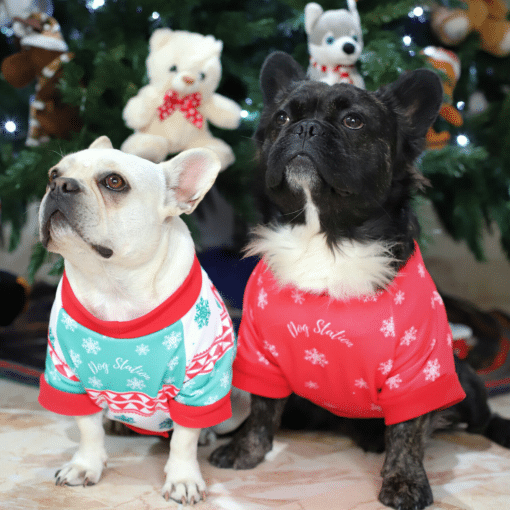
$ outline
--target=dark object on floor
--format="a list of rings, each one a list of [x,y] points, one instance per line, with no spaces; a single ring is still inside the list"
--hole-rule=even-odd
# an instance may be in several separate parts
[[[27,303],[29,292],[29,288],[28,284],[24,279],[6,271],[0,271],[0,293],[2,297],[2,305],[0,313],[0,326],[8,326],[22,311]]]

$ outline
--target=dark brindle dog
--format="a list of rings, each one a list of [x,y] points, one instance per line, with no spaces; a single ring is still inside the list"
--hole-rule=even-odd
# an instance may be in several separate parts
[[[212,453],[211,462],[218,467],[254,468],[270,449],[288,395],[293,392],[338,415],[350,418],[384,418],[386,456],[382,472],[383,480],[379,498],[383,504],[400,509],[421,509],[433,502],[432,493],[423,465],[425,437],[446,417],[453,422],[466,422],[469,431],[481,433],[503,445],[510,446],[510,422],[490,413],[483,384],[467,365],[454,362],[449,329],[443,303],[423,265],[416,239],[419,228],[411,207],[411,195],[427,182],[413,167],[423,147],[426,133],[436,117],[443,97],[439,78],[431,71],[421,70],[403,74],[396,82],[373,93],[345,84],[331,86],[307,80],[300,66],[286,53],[276,52],[267,59],[260,74],[265,107],[255,137],[268,196],[281,212],[280,221],[268,227],[259,227],[248,251],[263,258],[253,273],[246,290],[238,353],[234,366],[234,385],[251,393],[251,414],[231,442]]]

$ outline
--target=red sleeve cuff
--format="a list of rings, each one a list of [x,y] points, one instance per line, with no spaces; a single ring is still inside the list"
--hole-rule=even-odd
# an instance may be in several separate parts
[[[262,374],[252,374],[242,368],[241,363],[237,363],[237,358],[234,363],[232,385],[237,388],[259,396],[271,398],[285,398],[291,394],[292,390],[285,378],[272,375],[270,378],[268,373]]]
[[[429,412],[443,409],[454,405],[462,401],[466,396],[458,380],[456,374],[446,374],[432,383],[402,395],[400,398],[394,398],[387,404],[382,401],[379,401],[384,413],[386,425],[390,425],[403,422],[425,414]]]
[[[211,405],[203,406],[190,406],[179,403],[173,399],[169,400],[171,419],[183,427],[196,428],[207,428],[218,424],[228,419],[232,416],[230,392],[224,397]]]
[[[78,394],[63,392],[56,389],[46,382],[44,375],[43,373],[40,378],[40,390],[38,400],[41,405],[46,409],[55,413],[67,416],[82,416],[95,414],[103,410],[94,403],[87,394]]]

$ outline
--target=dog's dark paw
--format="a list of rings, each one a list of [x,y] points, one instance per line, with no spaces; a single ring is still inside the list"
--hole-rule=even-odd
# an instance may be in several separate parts
[[[251,469],[257,466],[264,458],[265,454],[271,448],[254,447],[250,447],[243,441],[234,441],[221,446],[212,452],[209,459],[212,465],[221,468],[246,469]]]
[[[510,448],[510,420],[501,417],[497,415],[493,415],[491,418],[484,434],[484,436],[488,438],[498,444],[506,448]]]
[[[383,504],[398,510],[421,510],[432,504],[433,498],[431,489],[427,479],[422,480],[410,479],[403,475],[395,474],[384,479],[381,491],[379,495],[379,499]]]

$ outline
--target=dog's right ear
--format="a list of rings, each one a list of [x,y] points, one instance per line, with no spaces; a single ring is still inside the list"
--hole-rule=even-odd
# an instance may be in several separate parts
[[[262,67],[260,75],[260,84],[263,96],[264,105],[269,105],[273,103],[276,95],[281,90],[287,89],[292,82],[299,81],[306,79],[306,74],[298,63],[294,60],[292,56],[284,52],[277,51],[271,54],[267,57]]]
[[[171,159],[160,164],[165,174],[167,192],[164,211],[165,217],[179,215],[183,213],[190,214],[197,206],[214,183],[221,167],[220,159],[215,152],[207,148],[187,149]]]
[[[89,149],[113,149],[113,146],[110,140],[107,136],[102,136],[98,138],[89,146]]]

